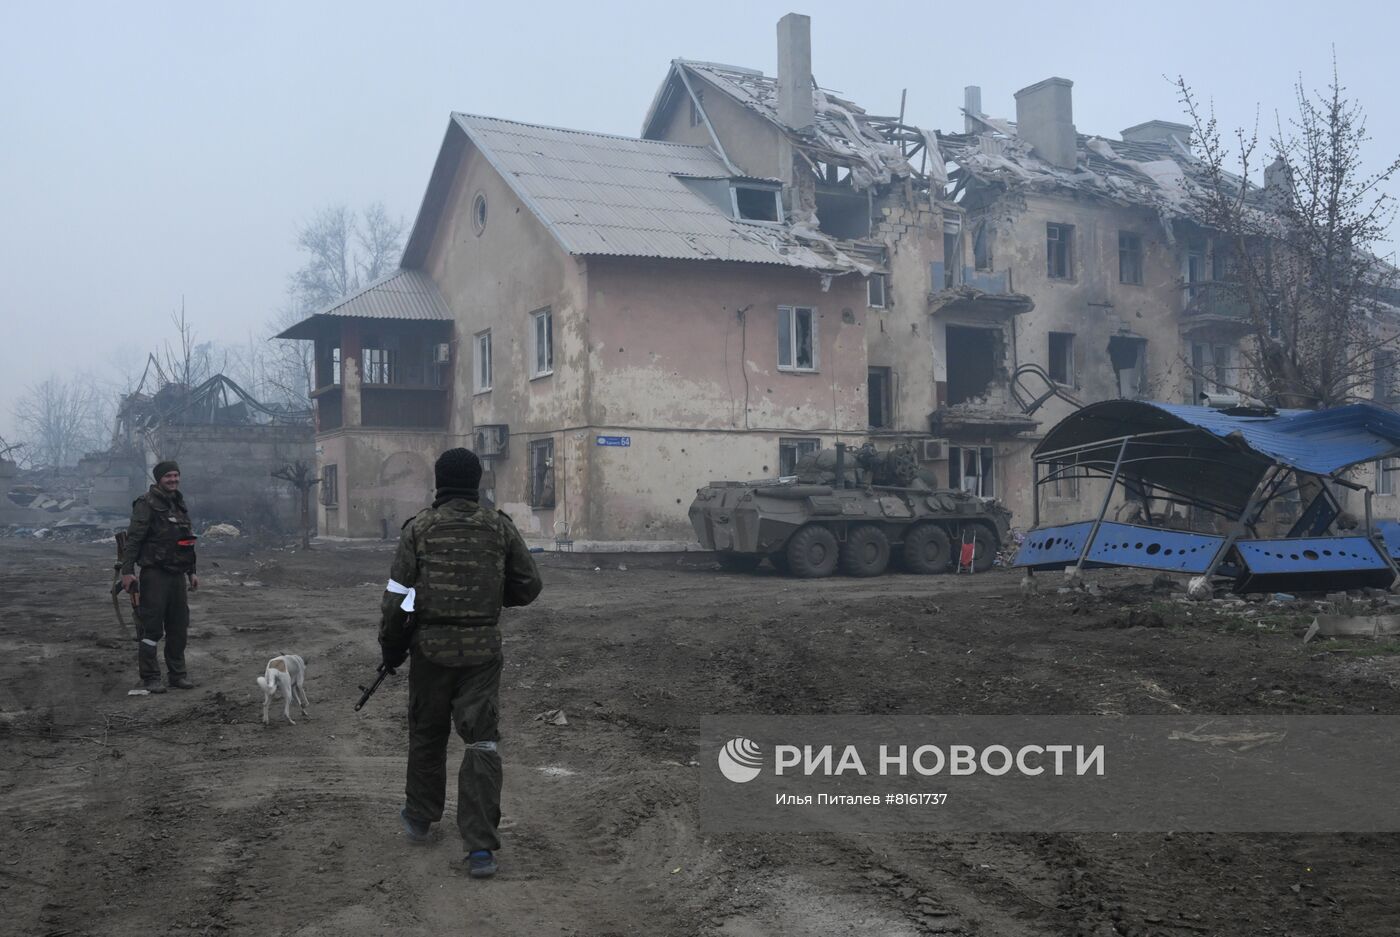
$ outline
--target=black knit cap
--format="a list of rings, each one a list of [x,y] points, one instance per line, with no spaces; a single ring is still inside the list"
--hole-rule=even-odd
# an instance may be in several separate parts
[[[434,467],[436,488],[440,489],[477,490],[482,474],[482,465],[477,455],[468,449],[459,447],[445,451],[437,460]]]
[[[154,480],[158,481],[166,474],[172,471],[179,472],[179,467],[177,462],[173,460],[164,460],[157,463],[153,469]]]

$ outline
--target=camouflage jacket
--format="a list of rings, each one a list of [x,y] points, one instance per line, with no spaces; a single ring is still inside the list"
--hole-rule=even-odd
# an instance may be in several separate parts
[[[158,567],[175,572],[194,573],[196,569],[195,539],[190,518],[181,492],[168,493],[154,485],[133,503],[126,547],[121,558],[121,573],[133,573],[135,565]]]
[[[539,572],[521,536],[507,516],[466,498],[455,498],[417,514],[404,525],[390,573],[391,582],[383,597],[379,639],[382,646],[403,648],[414,644],[434,663],[449,666],[469,666],[490,660],[500,653],[501,637],[497,624],[502,606],[523,606],[533,601],[543,588]],[[394,586],[413,588],[416,627],[409,638],[406,634],[407,614],[401,607],[405,595],[392,591]]]

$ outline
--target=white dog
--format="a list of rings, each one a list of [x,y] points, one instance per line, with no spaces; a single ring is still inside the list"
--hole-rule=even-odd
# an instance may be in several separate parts
[[[308,700],[304,691],[305,664],[301,656],[293,654],[284,654],[269,660],[264,675],[256,678],[257,683],[264,693],[263,715],[262,720],[264,724],[269,724],[269,705],[279,691],[284,699],[284,713],[289,723],[295,725],[290,714],[291,701],[295,698],[303,715],[307,714]]]

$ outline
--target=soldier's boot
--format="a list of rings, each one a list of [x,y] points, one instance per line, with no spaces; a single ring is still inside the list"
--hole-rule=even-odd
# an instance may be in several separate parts
[[[160,678],[160,668],[157,656],[157,641],[143,638],[138,645],[138,667],[142,682],[141,687],[151,693],[159,694],[167,691]]]
[[[498,865],[491,850],[476,850],[469,853],[466,859],[468,867],[468,873],[470,877],[479,879],[492,877],[498,872]]]
[[[170,674],[167,681],[170,687],[179,689],[188,690],[195,688],[195,684],[184,674],[177,675]]]

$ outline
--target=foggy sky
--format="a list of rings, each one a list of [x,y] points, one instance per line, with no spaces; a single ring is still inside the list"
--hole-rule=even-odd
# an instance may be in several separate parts
[[[293,233],[318,207],[341,201],[357,208],[377,199],[411,224],[452,110],[571,128],[634,135],[671,59],[679,56],[776,71],[775,23],[789,10],[811,15],[816,80],[874,113],[896,114],[901,89],[908,88],[906,119],[926,127],[960,131],[963,86],[981,85],[985,112],[1014,117],[1013,91],[1054,74],[1074,80],[1074,118],[1079,131],[1115,138],[1121,129],[1151,119],[1183,120],[1169,77],[1184,74],[1202,97],[1212,99],[1226,129],[1259,122],[1271,132],[1276,109],[1292,112],[1292,85],[1301,73],[1309,88],[1326,86],[1334,46],[1344,82],[1369,112],[1373,164],[1400,152],[1393,64],[1399,15],[1382,3],[1332,2],[1295,15],[1265,3],[1004,2],[997,5],[759,1],[696,4],[380,2],[212,3],[5,3],[0,11],[0,309],[6,327],[0,351],[0,434],[11,435],[13,401],[24,388],[54,372],[82,371],[109,380],[172,335],[170,316],[184,302],[199,339],[242,341],[260,334],[285,297],[286,277],[301,264]]]

